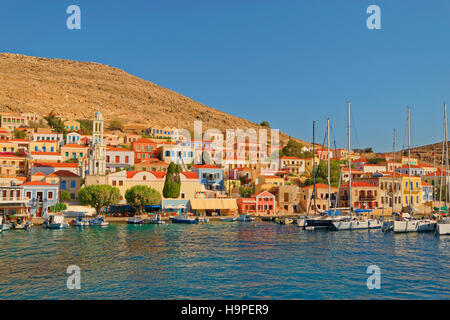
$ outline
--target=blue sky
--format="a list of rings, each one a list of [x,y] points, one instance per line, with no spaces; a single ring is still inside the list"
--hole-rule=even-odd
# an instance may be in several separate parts
[[[397,145],[405,145],[406,106],[411,106],[413,146],[438,142],[442,136],[443,101],[450,102],[450,1],[377,1],[351,0],[319,1],[271,0],[130,0],[126,1],[4,0],[0,4],[0,51],[47,57],[99,62],[123,69],[132,74],[178,92],[214,108],[257,122],[268,120],[272,126],[301,139],[312,140],[312,121],[317,120],[317,140],[323,141],[327,116],[331,118],[334,135],[338,147],[344,147],[346,142],[346,101],[352,101],[353,148],[373,147],[377,151],[390,151],[392,147],[392,132],[395,127],[399,133]],[[66,9],[72,3],[81,7],[82,30],[66,29]],[[371,3],[381,7],[381,30],[368,30],[366,26],[366,9]]]

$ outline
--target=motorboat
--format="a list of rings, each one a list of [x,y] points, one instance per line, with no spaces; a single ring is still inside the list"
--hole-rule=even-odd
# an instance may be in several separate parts
[[[164,219],[163,221],[160,214],[156,214],[155,217],[150,218],[146,219],[144,223],[153,224],[165,224],[165,223]]]
[[[6,221],[5,220],[3,216],[0,216],[0,232],[8,230],[12,227],[12,223],[10,223]]]
[[[187,215],[189,214],[183,213],[185,214],[179,214],[176,216],[171,216],[170,219],[172,223],[178,223],[191,224],[195,224],[199,223],[199,222],[198,218]]]
[[[329,230],[333,228],[333,223],[336,222],[344,220],[348,217],[344,216],[317,216],[319,217],[314,217],[306,218],[304,222],[303,229],[308,230]]]
[[[79,217],[71,221],[71,224],[74,226],[89,226],[89,221],[88,221],[84,219],[82,218],[84,217]]]
[[[439,220],[437,224],[436,225],[436,234],[439,235],[450,235],[450,218],[446,218],[446,219]]]
[[[278,219],[277,223],[282,224],[291,224],[295,221],[291,218],[285,218],[283,219]]]
[[[144,224],[144,221],[143,217],[139,216],[133,216],[133,217],[128,219],[127,222],[129,224]]]
[[[68,227],[68,225],[64,220],[64,215],[60,214],[56,214],[58,215],[50,215],[47,220],[45,220],[43,225],[45,228],[56,229],[63,229]]]
[[[233,222],[237,220],[237,216],[233,216],[229,217],[225,216],[224,217],[220,217],[220,221],[225,222]]]
[[[197,217],[197,219],[199,222],[200,223],[205,223],[209,222],[209,218],[208,218],[205,216],[200,216],[202,217]]]
[[[255,218],[250,216],[246,214],[239,215],[236,220],[238,221],[245,222],[254,221],[255,219]]]
[[[25,229],[23,230],[29,229],[32,225],[32,224],[28,219],[28,215],[24,214],[19,214],[21,215],[15,215],[13,218],[12,222],[11,229]]]
[[[108,222],[106,222],[104,217],[103,216],[99,216],[89,220],[89,225],[92,226],[106,226],[110,223]]]

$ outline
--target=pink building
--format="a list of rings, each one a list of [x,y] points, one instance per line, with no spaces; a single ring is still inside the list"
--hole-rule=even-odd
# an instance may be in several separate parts
[[[263,191],[249,198],[238,198],[237,201],[238,209],[240,214],[264,215],[271,214],[275,213],[276,200],[274,195],[266,191]]]

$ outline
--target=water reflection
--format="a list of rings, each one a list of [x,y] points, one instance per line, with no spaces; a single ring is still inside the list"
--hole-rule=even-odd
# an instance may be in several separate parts
[[[403,235],[385,234],[378,231],[332,232],[305,232],[292,225],[280,225],[266,222],[234,223],[211,222],[203,225],[168,224],[164,225],[141,225],[110,224],[106,227],[70,228],[66,230],[49,230],[37,227],[28,231],[16,230],[7,231],[0,235],[0,282],[0,298],[79,299],[103,299],[107,298],[128,299],[204,299],[208,298],[231,299],[325,299],[342,298],[346,299],[415,298],[449,298],[449,237],[436,237],[432,234],[407,234]],[[366,268],[372,264],[378,265],[382,271],[382,290],[368,290],[366,286]],[[80,266],[82,274],[82,290],[66,289],[66,267],[73,264]]]

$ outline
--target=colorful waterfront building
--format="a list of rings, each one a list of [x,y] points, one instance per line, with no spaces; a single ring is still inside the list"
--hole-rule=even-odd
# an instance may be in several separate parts
[[[192,172],[196,172],[198,174],[201,184],[204,185],[206,190],[219,191],[223,191],[224,189],[223,169],[211,164],[195,165],[195,163],[192,167]]]
[[[417,206],[422,203],[422,195],[421,176],[413,176],[409,177],[408,175],[402,175],[402,194],[403,192],[402,201],[402,205],[405,207],[410,205]]]
[[[262,215],[275,214],[276,210],[276,197],[272,193],[265,191],[258,193],[249,198],[237,198],[237,204],[240,215],[241,214]]]
[[[362,181],[352,181],[352,207],[355,209],[374,209],[379,207],[380,201],[380,191],[378,186]],[[349,192],[349,183],[348,183],[341,186],[339,193],[339,207],[349,207],[349,199],[350,201]]]
[[[28,200],[27,207],[31,208],[30,209],[31,216],[42,217],[47,217],[49,207],[58,204],[59,187],[58,185],[52,184],[46,182],[40,181],[29,181],[22,184],[23,189],[25,195]]]
[[[330,197],[330,202],[331,206],[335,208],[335,204],[337,193],[337,188],[330,186],[330,196],[328,194],[328,185],[321,183],[316,183],[315,194],[314,193],[314,185],[307,186],[300,188],[298,198],[298,202],[301,209],[302,210],[307,213],[311,213],[315,211],[314,203],[316,206],[317,211],[329,210],[328,201],[328,197]],[[313,200],[315,196],[315,201]]]
[[[135,155],[134,151],[127,149],[119,147],[114,147],[110,146],[110,147],[106,146],[106,168],[108,172],[113,172],[134,166]]]
[[[72,160],[76,160],[83,159],[87,157],[88,149],[87,147],[82,146],[78,144],[67,144],[61,147],[61,151],[62,161]]]
[[[154,159],[158,158],[158,153],[157,144],[152,140],[145,138],[141,138],[131,143],[132,149],[134,152],[134,162],[137,163],[143,160],[144,159]]]

